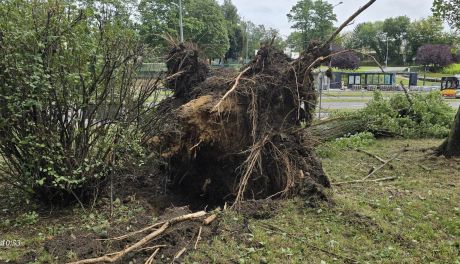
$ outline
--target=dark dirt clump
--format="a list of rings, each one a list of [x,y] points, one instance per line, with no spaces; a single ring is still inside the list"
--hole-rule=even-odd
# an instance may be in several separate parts
[[[312,70],[329,54],[329,50],[314,42],[298,60],[292,60],[280,51],[268,44],[260,49],[255,59],[238,73],[226,71],[209,72],[203,69],[206,65],[198,60],[198,52],[193,45],[180,45],[173,48],[168,58],[169,88],[174,90],[175,96],[162,103],[157,112],[164,116],[162,130],[150,141],[153,150],[158,151],[167,163],[166,171],[169,176],[169,184],[177,192],[204,199],[210,204],[218,205],[227,202],[240,202],[247,199],[261,199],[269,197],[288,197],[301,194],[309,199],[327,199],[325,189],[330,187],[329,181],[323,171],[321,163],[312,149],[313,141],[300,127],[311,124],[316,103],[316,94],[314,89]]]
[[[73,256],[77,256],[80,258],[86,258],[95,256],[103,252],[103,247],[100,241],[96,240],[96,239],[100,238],[96,235],[91,233],[87,233],[80,231],[74,233],[70,231],[66,232],[53,238],[53,239],[46,241],[44,245],[44,249],[52,255],[56,257],[58,261],[63,263],[69,261],[69,257]]]

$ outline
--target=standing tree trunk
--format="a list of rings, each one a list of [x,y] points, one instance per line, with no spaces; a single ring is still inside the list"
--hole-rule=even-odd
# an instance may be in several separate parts
[[[438,151],[439,155],[444,155],[447,157],[459,157],[460,155],[460,107],[459,107],[451,132],[449,136],[439,148]]]

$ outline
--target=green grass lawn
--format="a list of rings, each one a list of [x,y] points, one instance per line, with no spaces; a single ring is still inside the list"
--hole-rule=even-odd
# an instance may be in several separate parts
[[[392,167],[388,166],[376,173],[372,178],[397,177],[392,181],[347,184],[336,186],[330,191],[332,200],[315,208],[308,207],[301,197],[278,202],[273,208],[266,209],[268,213],[250,216],[232,211],[225,211],[219,218],[217,234],[210,241],[200,241],[196,250],[187,251],[183,263],[386,263],[460,263],[460,159],[449,160],[431,156],[427,148],[438,146],[442,140],[418,140],[382,139],[364,149],[385,159],[390,159],[403,148],[410,149],[391,163]],[[0,263],[12,263],[26,253],[35,251],[39,263],[60,263],[44,250],[45,242],[57,235],[82,229],[100,233],[113,223],[124,223],[128,228],[135,222],[139,213],[145,214],[143,203],[135,200],[126,204],[122,203],[115,206],[113,219],[107,217],[107,208],[96,208],[91,212],[84,212],[78,208],[57,213],[43,212],[38,216],[31,214],[12,214],[0,220],[0,239],[20,239],[23,245],[16,248],[0,248]],[[332,183],[363,179],[371,169],[382,165],[376,159],[350,148],[333,153],[322,160],[324,169]],[[69,259],[76,258],[69,250]],[[0,192],[0,198],[8,194]],[[3,208],[14,208],[6,204]],[[152,213],[152,221],[157,218]]]
[[[421,149],[440,145],[440,140],[379,140],[376,144],[365,149],[386,159],[390,158],[401,149],[409,146],[411,150],[392,163],[394,169],[387,168],[377,173],[374,178],[396,176],[397,180],[388,182],[351,184],[333,187],[333,204],[325,204],[317,208],[310,208],[305,205],[301,198],[282,202],[274,217],[267,219],[251,219],[235,213],[225,213],[221,225],[224,232],[213,239],[212,243],[201,245],[198,250],[190,254],[186,263],[355,263],[460,263],[460,160],[449,160],[431,157]],[[364,178],[371,168],[379,166],[380,162],[364,154],[351,150],[338,153],[332,158],[323,160],[324,167],[332,182],[349,181]],[[234,231],[240,229],[247,224],[247,231]]]
[[[418,79],[417,85],[420,86],[439,86],[442,84],[439,82],[433,82],[425,81],[425,84],[423,81],[419,80]],[[400,84],[401,80],[405,86],[408,87],[409,85],[409,79],[398,75],[396,78],[396,84]]]

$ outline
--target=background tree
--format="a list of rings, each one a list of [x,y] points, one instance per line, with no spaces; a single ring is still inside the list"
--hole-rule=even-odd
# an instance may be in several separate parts
[[[360,60],[359,56],[357,56],[355,52],[350,51],[350,52],[341,53],[341,54],[332,57],[331,60],[331,66],[340,69],[353,70],[359,68],[360,64]],[[344,48],[340,46],[336,45],[333,45],[332,49],[333,53],[336,53],[344,50]]]
[[[457,29],[457,30],[460,29],[460,0],[434,0],[433,3],[433,7],[432,9],[434,16],[445,21],[449,23],[449,25]]]
[[[264,25],[255,25],[252,21],[247,21],[244,23],[244,27],[246,30],[245,34],[248,41],[244,43],[243,53],[247,52],[246,51],[246,45],[248,45],[248,54],[249,58],[253,58],[255,55],[255,51],[259,49],[264,43],[269,42],[275,37],[274,46],[282,50],[288,45],[286,43],[280,35],[279,30],[271,28],[266,29]]]
[[[398,16],[400,17],[389,18],[384,20],[382,30],[384,36],[382,40],[386,42],[388,37],[388,52],[389,60],[391,63],[400,65],[405,62],[405,48],[408,35],[409,28],[411,23],[409,18],[406,16]],[[386,52],[386,46],[385,49]]]
[[[304,50],[312,40],[324,40],[330,36],[334,28],[334,23],[337,19],[334,13],[332,4],[322,0],[300,0],[297,4],[293,6],[290,12],[287,16],[290,22],[294,23],[292,28],[301,33],[301,40]]]
[[[453,39],[444,32],[444,28],[443,23],[440,19],[433,17],[430,17],[423,19],[412,22],[409,28],[408,35],[408,54],[410,58],[416,57],[418,49],[422,46],[426,44],[453,44]]]
[[[226,21],[221,8],[215,0],[183,0],[184,16],[184,39],[198,44],[203,51],[204,55],[209,58],[219,58],[223,57],[230,47]],[[167,43],[163,38],[165,34],[169,34],[178,38],[179,34],[179,16],[178,7],[174,5],[172,1],[168,0],[142,0],[139,5],[139,10],[141,17],[141,34],[147,43],[153,47],[167,47]]]
[[[417,63],[421,64],[425,66],[430,66],[434,70],[444,66],[446,66],[452,63],[453,59],[450,46],[446,45],[439,45],[427,44],[429,45],[424,45],[419,48],[417,52],[417,57],[416,59]]]
[[[368,22],[362,23],[357,25],[353,32],[349,42],[348,41],[347,47],[361,50],[365,52],[375,53],[377,59],[382,62],[385,60],[386,52],[386,46],[385,42],[382,37],[383,33],[383,22],[379,21],[375,22]]]
[[[401,64],[404,62],[405,54],[405,47],[407,43],[410,20],[408,17],[400,16],[401,17],[389,18],[383,21],[369,22],[362,23],[357,26],[353,32],[348,45],[356,49],[363,49],[375,53],[377,59],[383,63],[386,59],[387,44],[388,46],[388,59],[390,63]]]
[[[236,7],[233,4],[231,0],[224,0],[223,6],[221,6],[226,23],[230,47],[229,48],[225,55],[225,60],[230,59],[237,60],[241,55],[243,49],[244,43],[244,34],[243,29],[241,24],[241,20]]]
[[[286,42],[287,46],[297,52],[301,52],[303,48],[302,35],[302,33],[300,32],[292,32],[288,37],[286,40]]]

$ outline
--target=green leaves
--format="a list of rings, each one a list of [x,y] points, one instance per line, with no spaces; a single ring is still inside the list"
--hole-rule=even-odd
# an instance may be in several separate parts
[[[437,17],[447,22],[453,27],[460,29],[460,0],[434,0],[433,3],[433,14]]]
[[[83,193],[94,187],[93,183],[105,177],[118,163],[108,158],[116,148],[114,131],[120,136],[131,132],[129,128],[146,119],[135,115],[140,112],[144,113],[145,101],[138,99],[139,90],[148,95],[154,91],[155,86],[135,87],[135,74],[140,64],[139,59],[143,55],[139,37],[130,18],[127,3],[120,1],[93,1],[82,7],[63,1],[35,1],[5,0],[0,6],[0,27],[2,31],[0,55],[0,152],[8,164],[10,180],[47,202],[51,200],[58,201],[70,196],[77,190]],[[126,157],[133,153],[128,144],[124,153],[117,153],[117,159],[132,161]],[[107,114],[114,109],[120,109],[120,114],[115,113]]]
[[[300,0],[291,10],[289,14],[287,14],[289,21],[295,24],[291,27],[301,33],[303,48],[306,48],[311,41],[316,40],[324,40],[329,37],[329,33],[332,33],[334,24],[337,19],[335,13],[334,14],[332,4],[322,0]]]
[[[183,2],[184,18],[183,16],[184,34],[185,41],[191,41],[198,44],[208,58],[220,58],[226,53],[230,46],[229,41],[226,22],[222,11],[216,0],[188,0]],[[167,34],[169,34],[178,39],[179,33],[179,11],[174,1],[158,0],[142,0],[139,7],[142,22],[141,29],[141,33],[147,43],[154,47],[160,46],[164,47],[168,46],[163,37]]]
[[[373,100],[368,103],[367,107],[359,112],[359,117],[364,120],[367,125],[369,130],[378,133],[397,135],[409,138],[428,137],[443,138],[448,135],[451,123],[454,113],[453,109],[443,100],[438,92],[434,92],[429,94],[411,94],[413,105],[411,105],[403,94],[398,94],[393,96],[389,99],[384,98],[380,92],[376,92]]]

